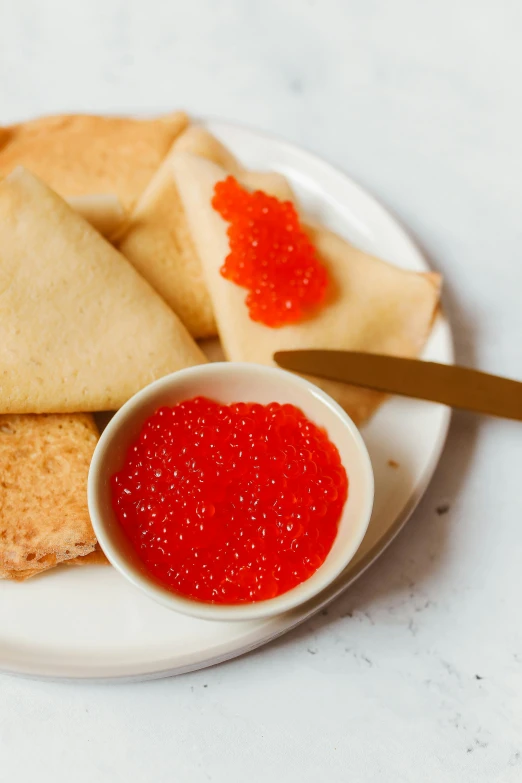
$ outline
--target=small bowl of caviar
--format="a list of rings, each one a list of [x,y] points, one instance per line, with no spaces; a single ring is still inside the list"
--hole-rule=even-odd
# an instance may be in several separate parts
[[[98,541],[113,566],[135,586],[170,609],[201,618],[220,620],[251,620],[287,611],[313,598],[339,575],[355,555],[370,522],[374,491],[373,474],[369,456],[359,431],[341,407],[313,383],[281,369],[246,363],[217,362],[182,370],[154,382],[131,398],[114,416],[102,434],[91,462],[88,486],[89,511]]]

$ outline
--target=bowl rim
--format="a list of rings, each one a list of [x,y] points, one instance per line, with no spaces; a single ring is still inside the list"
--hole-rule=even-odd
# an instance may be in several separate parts
[[[374,498],[374,475],[368,451],[359,430],[351,418],[337,402],[324,391],[307,379],[278,367],[273,367],[256,363],[220,361],[195,366],[176,371],[152,382],[132,396],[113,416],[101,434],[90,463],[87,489],[89,513],[96,537],[109,561],[133,586],[170,610],[201,619],[230,621],[263,619],[294,609],[310,600],[332,583],[348,565],[355,555],[367,531],[370,522]],[[306,585],[319,570],[306,580],[283,594],[257,602],[234,604],[214,604],[195,600],[176,593],[155,580],[153,576],[130,566],[126,557],[118,546],[113,544],[107,532],[99,495],[101,469],[106,452],[129,416],[143,405],[159,390],[165,390],[181,381],[218,373],[238,371],[273,377],[295,385],[305,393],[310,394],[334,413],[349,433],[356,446],[357,456],[364,476],[365,492],[359,518],[358,531],[346,548],[346,556],[339,559],[338,565],[326,570],[324,577],[306,591]],[[327,563],[332,548],[322,564]]]

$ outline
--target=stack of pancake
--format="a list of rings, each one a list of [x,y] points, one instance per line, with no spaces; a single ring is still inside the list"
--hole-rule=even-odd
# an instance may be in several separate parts
[[[274,351],[297,348],[327,348],[365,351],[410,357],[419,355],[429,333],[438,304],[440,283],[438,275],[407,272],[358,250],[342,238],[300,216],[333,283],[329,301],[306,321],[274,329],[249,319],[244,290],[223,278],[219,271],[229,250],[226,224],[210,204],[215,184],[231,173],[249,189],[259,189],[285,200],[296,200],[286,180],[276,172],[251,172],[202,127],[190,124],[185,114],[178,113],[151,120],[76,115],[46,118],[0,129],[0,578],[23,580],[63,563],[77,564],[103,561],[90,524],[86,500],[86,478],[97,435],[92,412],[115,410],[146,384],[170,372],[207,361],[198,340],[218,337],[226,359],[271,364]],[[339,401],[357,423],[362,424],[382,402],[381,394],[327,381],[316,381]]]

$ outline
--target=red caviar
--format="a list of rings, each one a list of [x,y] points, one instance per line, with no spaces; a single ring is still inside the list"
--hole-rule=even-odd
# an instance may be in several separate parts
[[[328,278],[326,269],[319,260],[313,245],[301,226],[296,210],[290,201],[283,202],[261,191],[251,193],[241,187],[230,175],[227,179],[216,184],[212,205],[229,224],[228,232],[230,252],[220,270],[223,277],[249,290],[246,302],[251,319],[272,327],[276,327],[300,321],[324,301],[327,293]]]
[[[171,407],[161,407],[146,421],[136,442],[130,447],[122,469],[112,477],[112,501],[117,518],[149,572],[175,592],[207,602],[234,604],[268,599],[287,591],[310,577],[323,562],[334,542],[349,483],[337,449],[324,432],[293,405],[238,403],[226,406],[199,396]]]

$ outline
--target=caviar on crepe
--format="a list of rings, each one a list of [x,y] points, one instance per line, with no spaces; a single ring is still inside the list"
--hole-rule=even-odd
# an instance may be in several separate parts
[[[325,301],[328,285],[327,271],[320,261],[313,245],[301,226],[294,205],[289,201],[284,202],[261,191],[250,192],[241,187],[233,177],[229,176],[226,180],[216,183],[212,205],[229,224],[228,232],[230,251],[220,271],[223,277],[249,290],[246,300],[250,318],[271,327],[277,327],[301,321]]]
[[[138,439],[129,450],[122,469],[111,478],[113,506],[118,519],[145,566],[154,577],[175,592],[206,602],[230,604],[268,599],[288,591],[311,576],[324,561],[334,541],[348,490],[348,480],[337,449],[326,434],[293,405],[238,403],[226,406],[200,396],[156,411],[145,423]]]

